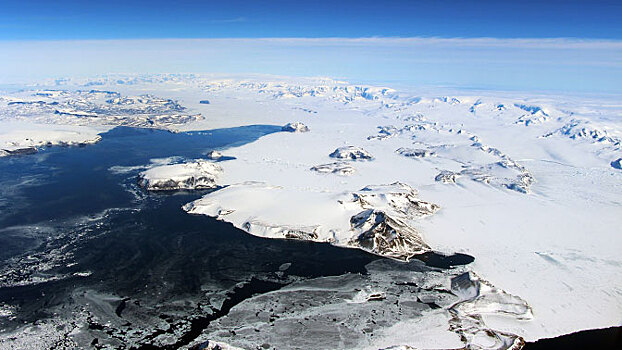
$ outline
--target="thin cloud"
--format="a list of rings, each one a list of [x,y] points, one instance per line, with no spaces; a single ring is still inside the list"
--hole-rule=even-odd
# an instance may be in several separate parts
[[[310,44],[335,45],[355,45],[359,44],[364,45],[420,46],[434,45],[452,47],[490,47],[505,48],[556,49],[622,49],[622,40],[587,39],[569,38],[494,38],[490,37],[472,38],[452,38],[430,37],[378,37],[344,38],[335,37],[333,38],[270,38],[248,39],[236,39],[242,41],[257,40],[267,42],[272,42],[284,44],[288,43],[293,45]],[[235,39],[215,39],[218,40],[237,40]]]
[[[121,71],[139,73],[174,72],[264,73],[268,74],[341,77],[357,81],[402,81],[409,84],[426,85],[447,85],[534,90],[576,90],[618,92],[622,91],[619,81],[622,81],[622,40],[591,40],[567,38],[530,39],[409,37],[368,37],[364,38],[262,38],[168,39],[62,40],[50,41],[0,41],[0,82],[22,81],[24,77],[33,78],[102,74]]]
[[[213,19],[207,20],[208,23],[217,24],[236,23],[248,22],[246,17],[235,17],[237,18],[219,19]]]
[[[589,49],[622,50],[622,40],[563,38],[494,38],[490,37],[472,38],[411,37],[372,37],[350,38],[335,37],[321,38],[299,38],[268,37],[264,38],[195,38],[131,39],[105,39],[31,40],[24,41],[18,40],[0,40],[0,43],[21,43],[116,43],[121,44],[126,43],[147,44],[157,42],[191,43],[208,45],[212,43],[217,44],[273,44],[295,46],[371,46],[422,47],[429,46],[453,48],[488,48],[543,49]],[[239,23],[249,21],[244,17],[228,19],[213,19],[207,21],[210,23]]]

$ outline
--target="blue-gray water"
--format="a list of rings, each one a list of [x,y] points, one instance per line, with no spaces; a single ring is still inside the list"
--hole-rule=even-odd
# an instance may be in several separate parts
[[[148,164],[150,159],[174,156],[190,159],[199,158],[210,149],[220,149],[253,141],[266,134],[280,131],[280,127],[265,125],[243,127],[190,133],[171,133],[164,131],[118,127],[103,135],[102,142],[84,147],[52,147],[35,154],[0,159],[0,244],[3,248],[0,254],[0,303],[17,306],[19,311],[14,319],[0,318],[0,329],[52,316],[50,310],[69,301],[73,292],[81,288],[109,293],[150,307],[157,313],[157,305],[187,296],[189,300],[201,299],[207,287],[212,292],[232,289],[237,283],[244,282],[251,286],[237,292],[250,296],[255,291],[265,291],[278,285],[257,283],[257,279],[284,278],[276,275],[281,264],[292,263],[285,275],[305,278],[364,271],[364,265],[375,258],[363,252],[307,242],[262,239],[247,234],[230,225],[205,216],[191,216],[180,209],[182,205],[199,197],[206,192],[148,193],[136,186],[137,170],[118,174],[108,169],[113,166],[131,166]],[[46,282],[21,286],[21,282],[42,279]],[[89,276],[75,275],[88,271]]]

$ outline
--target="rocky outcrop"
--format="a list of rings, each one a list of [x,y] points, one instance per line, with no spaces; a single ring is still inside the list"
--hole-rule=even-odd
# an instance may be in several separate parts
[[[126,96],[117,92],[94,90],[75,90],[45,91],[23,91],[15,94],[6,105],[0,104],[0,119],[8,117],[12,119],[26,118],[33,122],[48,124],[83,125],[105,125],[163,129],[174,130],[181,125],[203,119],[202,115],[186,113],[186,108],[177,101],[146,94],[138,96]]]
[[[1,156],[22,155],[26,155],[33,154],[37,153],[37,149],[34,147],[26,147],[24,148],[18,148],[10,150],[6,149],[0,149],[0,158]]]
[[[312,167],[310,170],[325,174],[330,173],[339,175],[344,176],[348,176],[354,174],[356,171],[354,167],[344,162],[335,162],[333,163],[323,164]]]
[[[397,219],[392,218],[382,211],[371,209],[367,209],[352,217],[350,221],[353,232],[361,232],[351,241],[352,245],[357,246],[379,255],[407,261],[413,255],[427,251],[430,249],[428,245],[424,243],[420,235],[405,223]]]
[[[217,179],[222,171],[221,167],[213,163],[202,160],[198,160],[193,162],[178,164],[158,166],[139,173],[139,184],[146,189],[154,191],[189,189],[187,190],[214,188],[218,187]]]
[[[462,174],[450,171],[443,170],[435,177],[435,181],[444,183],[446,184],[455,183],[457,178]]]
[[[370,185],[353,194],[353,200],[359,203],[362,208],[367,209],[376,209],[383,210],[393,216],[401,216],[405,218],[417,218],[433,214],[441,208],[433,203],[423,201],[418,198],[418,192],[413,188],[407,184],[399,182],[386,185]]]
[[[292,122],[294,123],[289,123],[285,125],[282,127],[282,131],[291,132],[309,132],[310,130],[306,125],[300,122]]]
[[[352,146],[346,146],[344,147],[340,147],[336,149],[329,156],[333,158],[355,160],[370,160],[374,158],[370,153],[363,149],[358,147]]]
[[[396,154],[397,153],[403,156],[413,158],[425,158],[435,156],[435,153],[429,150],[423,149],[404,148],[400,148],[396,150]]]
[[[421,236],[411,225],[412,220],[435,213],[440,208],[438,205],[420,200],[417,196],[417,191],[406,184],[397,182],[389,185],[368,186],[357,192],[352,194],[352,203],[355,203],[365,210],[351,217],[350,222],[353,234],[350,244],[379,255],[401,260],[407,260],[414,255],[429,251],[430,247],[424,242]]]
[[[223,157],[223,154],[218,151],[214,150],[211,151],[206,154],[206,156],[207,158],[213,160],[217,160]]]

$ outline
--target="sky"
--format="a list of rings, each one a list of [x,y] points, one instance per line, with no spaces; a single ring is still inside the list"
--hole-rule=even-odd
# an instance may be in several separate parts
[[[390,0],[242,1],[130,1],[70,1],[0,0],[0,84],[75,75],[83,76],[110,73],[214,73],[237,74],[256,73],[301,76],[326,76],[361,82],[471,88],[539,91],[543,90],[622,93],[622,26],[618,23],[622,17],[622,1],[530,0],[515,1],[429,0],[394,1]]]
[[[422,0],[316,0],[310,1],[288,0],[246,0],[192,1],[158,0],[141,1],[121,0],[94,1],[74,0],[0,0],[0,39],[9,40],[180,38],[246,38],[269,37],[363,37],[375,36],[424,37],[468,37],[535,38],[566,37],[608,39],[622,39],[622,2],[618,0]]]

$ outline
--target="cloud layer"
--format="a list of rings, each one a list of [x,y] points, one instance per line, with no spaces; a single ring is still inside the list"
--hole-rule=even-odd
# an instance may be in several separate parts
[[[120,72],[127,73],[201,72],[220,73],[257,73],[304,76],[329,76],[364,82],[394,82],[413,85],[448,85],[462,87],[506,89],[622,92],[622,41],[609,40],[547,39],[446,38],[276,38],[250,39],[174,39],[51,41],[0,41],[0,82],[9,83],[27,80],[77,75],[81,76]]]

